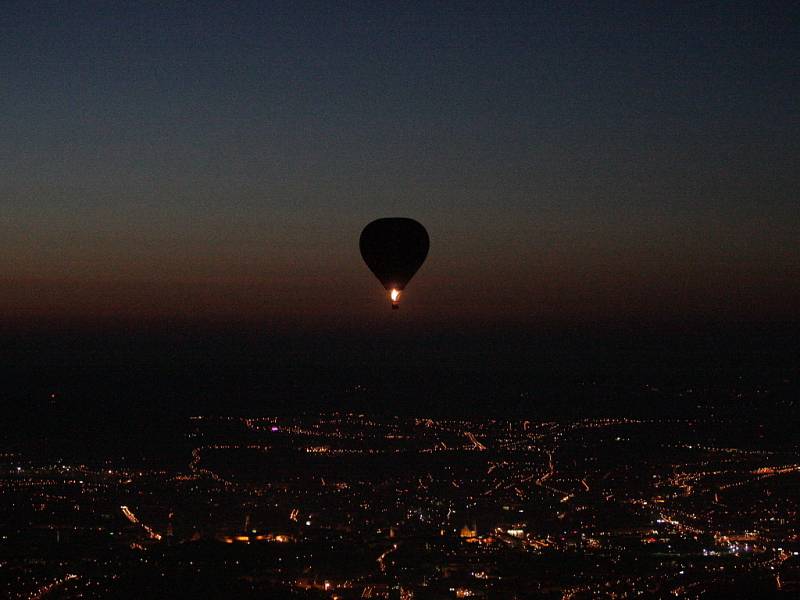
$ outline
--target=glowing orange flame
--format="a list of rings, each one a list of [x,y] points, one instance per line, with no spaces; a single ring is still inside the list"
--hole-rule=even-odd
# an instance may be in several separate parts
[[[400,291],[396,289],[392,289],[390,293],[390,297],[392,302],[397,302],[399,299],[400,295]]]

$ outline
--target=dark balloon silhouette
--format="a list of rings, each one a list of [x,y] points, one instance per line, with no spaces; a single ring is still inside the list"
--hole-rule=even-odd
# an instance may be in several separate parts
[[[394,310],[399,308],[399,298],[402,291],[426,259],[429,248],[429,237],[425,228],[415,220],[408,218],[381,218],[368,224],[361,233],[359,246],[362,256],[367,265],[387,290]]]

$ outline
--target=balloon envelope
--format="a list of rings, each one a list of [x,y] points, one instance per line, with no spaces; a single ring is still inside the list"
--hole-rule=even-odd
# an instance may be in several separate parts
[[[388,291],[402,291],[426,259],[429,248],[429,236],[424,227],[418,222],[409,218],[382,218],[369,223],[363,230],[360,237],[360,250],[365,263]],[[396,301],[395,294],[391,300]]]

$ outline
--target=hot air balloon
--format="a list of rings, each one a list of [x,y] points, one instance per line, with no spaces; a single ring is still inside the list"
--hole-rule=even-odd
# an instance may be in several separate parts
[[[362,257],[369,268],[389,293],[393,309],[398,309],[400,296],[405,287],[426,259],[429,248],[429,237],[425,228],[418,222],[409,218],[382,218],[371,222],[362,231],[359,244]]]

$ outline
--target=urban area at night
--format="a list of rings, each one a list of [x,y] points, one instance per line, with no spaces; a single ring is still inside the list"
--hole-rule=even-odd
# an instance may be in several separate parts
[[[684,389],[676,401],[696,403],[694,417],[547,419],[380,417],[358,412],[326,412],[292,416],[192,416],[186,420],[172,454],[147,459],[141,454],[78,460],[54,456],[44,440],[2,455],[0,556],[2,593],[13,598],[83,598],[148,596],[443,599],[467,598],[791,597],[800,590],[800,449],[786,424],[797,417],[797,402],[768,390],[739,390],[736,410],[704,403],[700,390]],[[643,398],[665,403],[669,394],[656,388],[643,388]],[[745,419],[737,407],[748,407]]]

